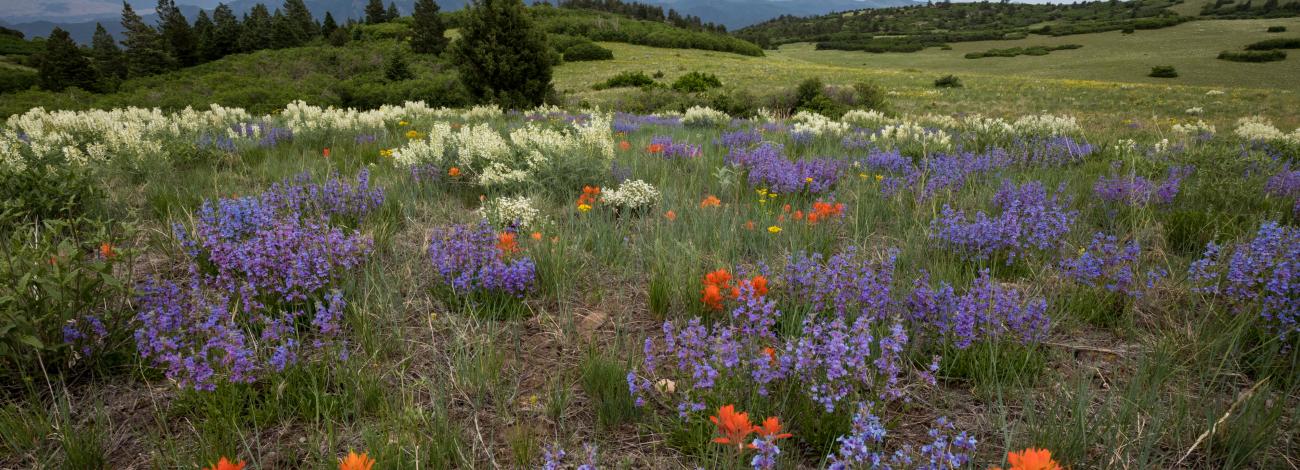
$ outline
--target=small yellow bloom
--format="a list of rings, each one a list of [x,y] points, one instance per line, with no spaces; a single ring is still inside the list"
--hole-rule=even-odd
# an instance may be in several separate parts
[[[590,211],[592,208],[592,206],[587,204],[579,204],[577,207],[579,211],[584,213]]]
[[[401,126],[405,126],[409,125],[409,122],[404,120],[400,121],[399,121],[398,125]]]
[[[805,180],[806,183],[812,183],[814,179],[811,177],[806,177]]]
[[[408,139],[416,139],[420,137],[420,133],[418,131],[414,130],[410,130],[405,134]]]
[[[776,234],[776,233],[780,233],[782,230],[782,228],[778,226],[772,225],[774,226],[769,226],[767,230],[771,233]]]
[[[878,182],[882,181],[884,178],[884,176],[880,174],[876,174],[875,176],[875,180]]]
[[[769,197],[771,198],[775,198],[778,197],[778,194],[774,192],[773,193],[769,193]]]
[[[864,180],[868,179],[869,176],[865,173],[861,173],[857,176],[862,179]]]
[[[758,195],[764,196],[762,195],[767,195],[767,189],[765,188],[760,188],[756,191]]]

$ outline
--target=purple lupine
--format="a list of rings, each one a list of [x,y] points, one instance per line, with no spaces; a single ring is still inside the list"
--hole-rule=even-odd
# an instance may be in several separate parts
[[[619,112],[615,114],[613,126],[621,132],[633,132],[644,126],[667,127],[681,127],[681,117],[671,116],[639,115]]]
[[[662,157],[669,160],[680,159],[687,159],[700,157],[702,154],[700,146],[682,142],[674,142],[672,138],[668,136],[656,136],[651,139],[651,147],[657,146],[659,150],[657,153]]]
[[[992,200],[1000,212],[990,215],[980,210],[969,221],[966,214],[945,204],[940,217],[932,220],[930,238],[957,249],[970,258],[984,260],[996,255],[1005,256],[1008,264],[1034,250],[1046,250],[1057,245],[1070,230],[1078,215],[1077,211],[1068,208],[1070,201],[1068,197],[1063,197],[1064,185],[1049,197],[1041,182],[1031,182],[1017,186],[1007,180]]]
[[[1276,222],[1264,222],[1252,240],[1224,247],[1212,243],[1207,246],[1205,256],[1191,265],[1190,276],[1199,291],[1223,296],[1237,311],[1257,310],[1275,332],[1284,340],[1291,340],[1300,324],[1300,229],[1281,225]],[[1222,259],[1224,253],[1231,253],[1226,260]]]
[[[1023,139],[1018,138],[1006,149],[1011,160],[1020,166],[1033,167],[1058,167],[1081,162],[1095,151],[1095,147],[1085,141],[1079,142],[1068,136],[1054,136],[1056,137]]]
[[[810,194],[819,194],[832,190],[841,175],[843,165],[839,160],[824,158],[801,159],[793,161],[786,157],[781,145],[769,142],[764,142],[753,148],[731,148],[726,160],[730,164],[747,169],[749,185],[757,187],[766,187],[773,192],[782,193],[791,193],[806,192]]]
[[[1293,213],[1300,218],[1300,170],[1291,170],[1289,164],[1282,168],[1280,172],[1271,177],[1268,181],[1265,188],[1265,192],[1272,196],[1285,199],[1290,198],[1294,198],[1293,209]]]
[[[496,246],[498,237],[492,227],[484,220],[475,226],[457,225],[435,229],[430,239],[428,254],[439,277],[459,295],[468,295],[479,291],[498,292],[521,298],[534,287],[536,280],[536,267],[532,259],[526,256],[508,260]]]
[[[1122,203],[1126,205],[1138,207],[1154,203],[1161,205],[1167,205],[1171,204],[1179,192],[1182,180],[1193,171],[1191,166],[1186,167],[1173,167],[1169,169],[1165,180],[1158,183],[1147,178],[1133,174],[1125,175],[1120,175],[1114,170],[1110,176],[1102,176],[1094,185],[1094,194],[1099,198],[1105,201]]]
[[[748,148],[758,144],[763,140],[762,133],[755,130],[737,130],[739,131],[725,132],[719,138],[714,141],[715,145],[720,145],[727,148]]]
[[[786,266],[786,280],[791,296],[810,307],[813,312],[828,310],[839,316],[848,315],[850,319],[865,316],[878,320],[892,316],[894,306],[891,294],[897,251],[892,249],[881,261],[871,261],[860,255],[855,247],[850,247],[844,251],[831,256],[823,262],[823,256],[816,253],[810,256],[800,253],[790,257]]]
[[[1115,292],[1134,297],[1141,297],[1142,291],[1136,286],[1138,280],[1137,267],[1140,254],[1140,245],[1135,239],[1121,245],[1115,236],[1097,232],[1088,246],[1082,250],[1078,257],[1061,260],[1060,266],[1065,277],[1090,287],[1100,286],[1111,292]],[[1150,286],[1158,276],[1148,272],[1148,280],[1141,285]]]
[[[939,336],[949,338],[958,349],[966,349],[976,341],[995,340],[1007,335],[1015,335],[1020,342],[1027,344],[1037,342],[1045,338],[1050,326],[1050,320],[1046,313],[1047,305],[1044,299],[1030,297],[1017,288],[996,283],[985,269],[981,271],[980,275],[966,292],[959,295],[953,287],[944,281],[937,289],[930,286],[928,276],[924,276],[918,279],[907,302],[907,316],[914,324]]]
[[[751,443],[752,448],[756,450],[756,454],[751,460],[751,465],[754,470],[771,470],[776,469],[777,459],[781,451],[773,438],[756,438]]]

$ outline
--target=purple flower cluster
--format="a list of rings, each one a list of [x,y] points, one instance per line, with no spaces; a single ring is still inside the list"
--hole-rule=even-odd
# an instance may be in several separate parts
[[[701,146],[683,142],[674,142],[670,136],[656,136],[651,139],[650,146],[658,148],[660,156],[666,159],[681,159],[696,158],[702,155]]]
[[[640,115],[620,112],[615,114],[613,128],[615,132],[633,133],[644,126],[671,127],[681,127],[681,122],[680,117],[670,116]]]
[[[1042,167],[1059,167],[1081,162],[1095,151],[1095,147],[1085,141],[1079,142],[1068,136],[1058,136],[1045,138],[1016,139],[1009,147],[1007,152],[1012,161],[1021,166]]]
[[[792,161],[785,155],[781,145],[769,142],[764,142],[753,148],[731,148],[726,160],[730,164],[744,168],[748,171],[748,183],[753,186],[765,186],[773,192],[782,193],[795,193],[805,191],[811,194],[820,194],[832,189],[841,175],[843,166],[840,161],[828,158],[815,158]]]
[[[307,180],[282,183],[258,196],[205,201],[190,232],[178,223],[174,231],[186,251],[187,274],[180,280],[151,280],[142,285],[135,335],[138,352],[182,386],[211,391],[220,382],[252,382],[261,373],[281,371],[301,359],[304,341],[317,351],[335,345],[341,334],[341,320],[345,303],[334,282],[339,275],[360,265],[372,250],[371,240],[355,232],[348,233],[329,224],[330,218],[345,215],[356,217],[382,202],[383,191],[368,189],[368,178],[363,174],[356,186],[334,181],[318,186]]]
[[[729,148],[748,148],[758,144],[764,139],[762,133],[756,130],[738,130],[730,132],[725,132],[713,143]]]
[[[562,470],[569,467],[565,463],[568,456],[567,452],[557,444],[544,447],[542,456],[543,462],[541,468],[544,470]],[[576,470],[597,470],[597,449],[596,444],[584,443],[584,447],[586,459],[583,463],[574,468]]]
[[[1157,183],[1144,177],[1133,174],[1122,176],[1113,171],[1111,175],[1101,177],[1094,185],[1094,194],[1099,198],[1106,201],[1122,203],[1129,206],[1144,206],[1153,202],[1160,205],[1167,205],[1171,204],[1179,192],[1182,180],[1193,171],[1193,167],[1171,167],[1165,180]]]
[[[231,129],[235,135],[248,139],[257,138],[259,147],[273,147],[285,142],[291,142],[293,138],[293,132],[290,128],[277,127],[264,122],[248,123],[232,124]]]
[[[1280,172],[1269,179],[1266,185],[1266,193],[1273,196],[1281,198],[1294,198],[1294,204],[1293,211],[1297,217],[1300,217],[1300,170],[1291,170],[1289,165],[1284,167]]]
[[[1136,297],[1140,297],[1143,291],[1135,286],[1137,279],[1137,266],[1140,254],[1140,245],[1135,239],[1121,245],[1115,236],[1097,232],[1088,247],[1080,252],[1079,257],[1063,259],[1059,265],[1066,277],[1089,287],[1103,286],[1106,290]],[[1145,285],[1149,289],[1155,281],[1165,274],[1156,270],[1147,273]]]
[[[957,349],[965,349],[975,342],[985,340],[995,340],[1009,334],[1015,334],[1022,343],[1034,343],[1045,337],[1050,326],[1050,320],[1046,314],[1047,304],[1043,298],[1031,298],[1015,287],[999,284],[992,279],[987,270],[982,270],[980,275],[965,293],[958,295],[953,287],[944,281],[937,290],[929,285],[928,275],[918,279],[908,301],[908,314],[911,320],[922,328],[930,330],[942,337],[950,337]]]
[[[873,469],[924,469],[943,470],[961,468],[970,462],[977,442],[964,431],[954,434],[955,426],[944,417],[937,418],[934,425],[927,431],[932,441],[915,450],[909,445],[905,445],[888,454],[883,449],[888,432],[881,419],[872,412],[872,404],[860,403],[854,417],[850,433],[836,439],[840,446],[838,452],[829,456],[829,470]]]
[[[237,149],[234,140],[225,135],[216,135],[202,134],[196,144],[200,149],[213,149],[228,153],[236,153]]]
[[[477,226],[455,225],[435,229],[431,237],[428,253],[438,276],[459,295],[468,295],[480,291],[499,292],[522,298],[535,284],[536,268],[532,259],[527,257],[508,260],[497,246],[497,235],[487,221],[481,221]]]
[[[812,312],[832,311],[836,316],[847,316],[852,319],[863,316],[876,320],[885,319],[893,313],[894,305],[891,292],[897,252],[891,250],[885,259],[877,262],[867,260],[857,252],[856,247],[850,247],[844,251],[831,256],[823,262],[823,257],[819,252],[809,256],[801,253],[790,257],[785,268],[785,278],[791,297],[809,307]]]
[[[430,163],[412,165],[409,170],[409,178],[412,183],[418,185],[425,183],[435,183],[441,181],[444,173],[440,166]]]
[[[1212,243],[1208,245],[1203,258],[1193,263],[1190,269],[1190,279],[1198,285],[1198,291],[1222,295],[1239,310],[1257,309],[1283,339],[1289,339],[1300,326],[1300,229],[1280,225],[1275,222],[1264,222],[1252,240],[1229,247],[1231,254],[1226,261],[1226,266],[1221,266],[1224,248]]]
[[[1060,194],[1065,190],[1063,186],[1050,196],[1040,182],[1030,182],[1018,187],[1009,181],[1005,181],[992,202],[999,211],[994,216],[979,210],[970,221],[964,212],[945,205],[939,218],[934,219],[931,224],[931,238],[961,250],[974,259],[987,259],[997,254],[1006,255],[1008,265],[1018,256],[1023,256],[1033,249],[1045,250],[1055,246],[1070,230],[1078,214],[1075,210],[1068,209],[1070,200]]]

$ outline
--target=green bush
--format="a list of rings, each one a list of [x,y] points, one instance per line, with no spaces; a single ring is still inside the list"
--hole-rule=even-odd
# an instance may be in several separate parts
[[[639,71],[624,71],[610,78],[603,82],[593,85],[593,89],[600,90],[612,88],[629,87],[642,87],[654,85],[655,81],[643,72]]]
[[[1219,54],[1217,58],[1223,60],[1238,62],[1268,62],[1285,60],[1287,56],[1286,52],[1279,50],[1248,50],[1246,51],[1224,51]]]
[[[613,60],[613,52],[592,42],[581,43],[576,44],[564,50],[563,55],[563,59],[568,62],[588,61],[609,60]]]
[[[118,353],[128,350],[129,336],[127,326],[131,311],[126,304],[131,295],[129,282],[118,276],[116,267],[130,258],[116,245],[123,237],[110,225],[86,219],[47,219],[38,224],[23,225],[0,240],[3,248],[0,252],[0,377],[1,389],[24,387],[78,365],[90,364],[105,365],[110,363],[99,359],[122,358]]]
[[[692,71],[678,78],[671,86],[672,89],[681,92],[699,92],[706,91],[713,88],[718,88],[722,86],[721,82],[714,74]]]
[[[388,22],[390,23],[370,24],[361,24],[354,27],[353,32],[353,38],[367,41],[384,40],[394,40],[403,41],[407,39],[411,36],[411,28],[407,25],[402,23]]]
[[[880,111],[886,111],[890,108],[885,90],[877,84],[872,82],[859,82],[853,85],[855,93],[855,98],[856,102],[853,105],[858,108],[868,109]]]
[[[940,88],[961,88],[963,85],[959,77],[952,75],[947,75],[934,80],[934,86]]]
[[[1300,49],[1300,38],[1279,38],[1260,41],[1244,46],[1247,51],[1261,51],[1283,49]]]
[[[5,93],[30,89],[37,84],[38,77],[36,72],[17,69],[4,68],[0,68],[0,93]]]
[[[1148,75],[1149,77],[1162,78],[1175,78],[1179,76],[1174,66],[1154,66]]]
[[[1018,47],[1003,49],[992,49],[981,52],[975,52],[967,53],[964,57],[968,59],[975,59],[989,57],[1015,57],[1021,55],[1041,56],[1046,55],[1053,51],[1078,49],[1084,46],[1077,44],[1066,44],[1055,46],[1034,46],[1026,48]]]
[[[1286,32],[1287,28],[1284,26],[1269,26],[1266,31],[1266,32],[1271,33],[1279,33]]]
[[[386,79],[391,82],[405,81],[414,78],[414,74],[411,71],[405,55],[402,51],[395,51],[389,55],[384,67],[384,74]]]

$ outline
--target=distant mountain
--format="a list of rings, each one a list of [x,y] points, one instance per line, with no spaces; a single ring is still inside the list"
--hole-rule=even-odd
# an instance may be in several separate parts
[[[56,26],[68,30],[76,41],[88,43],[98,21],[115,36],[121,31],[120,22],[121,0],[0,0],[0,24],[23,32],[30,37],[47,35]],[[896,6],[915,5],[914,0],[639,0],[643,3],[662,5],[666,10],[671,8],[684,15],[698,16],[705,22],[719,23],[734,29],[754,24],[784,15],[803,16],[819,15],[839,11]],[[348,18],[362,19],[367,0],[304,0],[318,21],[328,12],[341,22]],[[176,0],[183,12],[192,19],[201,9],[210,10],[223,0]],[[264,3],[273,10],[282,4],[282,0],[225,0],[237,14],[245,13],[258,3]],[[149,23],[157,18],[152,13],[157,0],[127,0]],[[464,7],[470,0],[437,0],[443,11],[453,11]],[[395,3],[404,16],[410,14],[414,0],[385,0],[384,4]],[[540,0],[527,0],[534,4]]]

